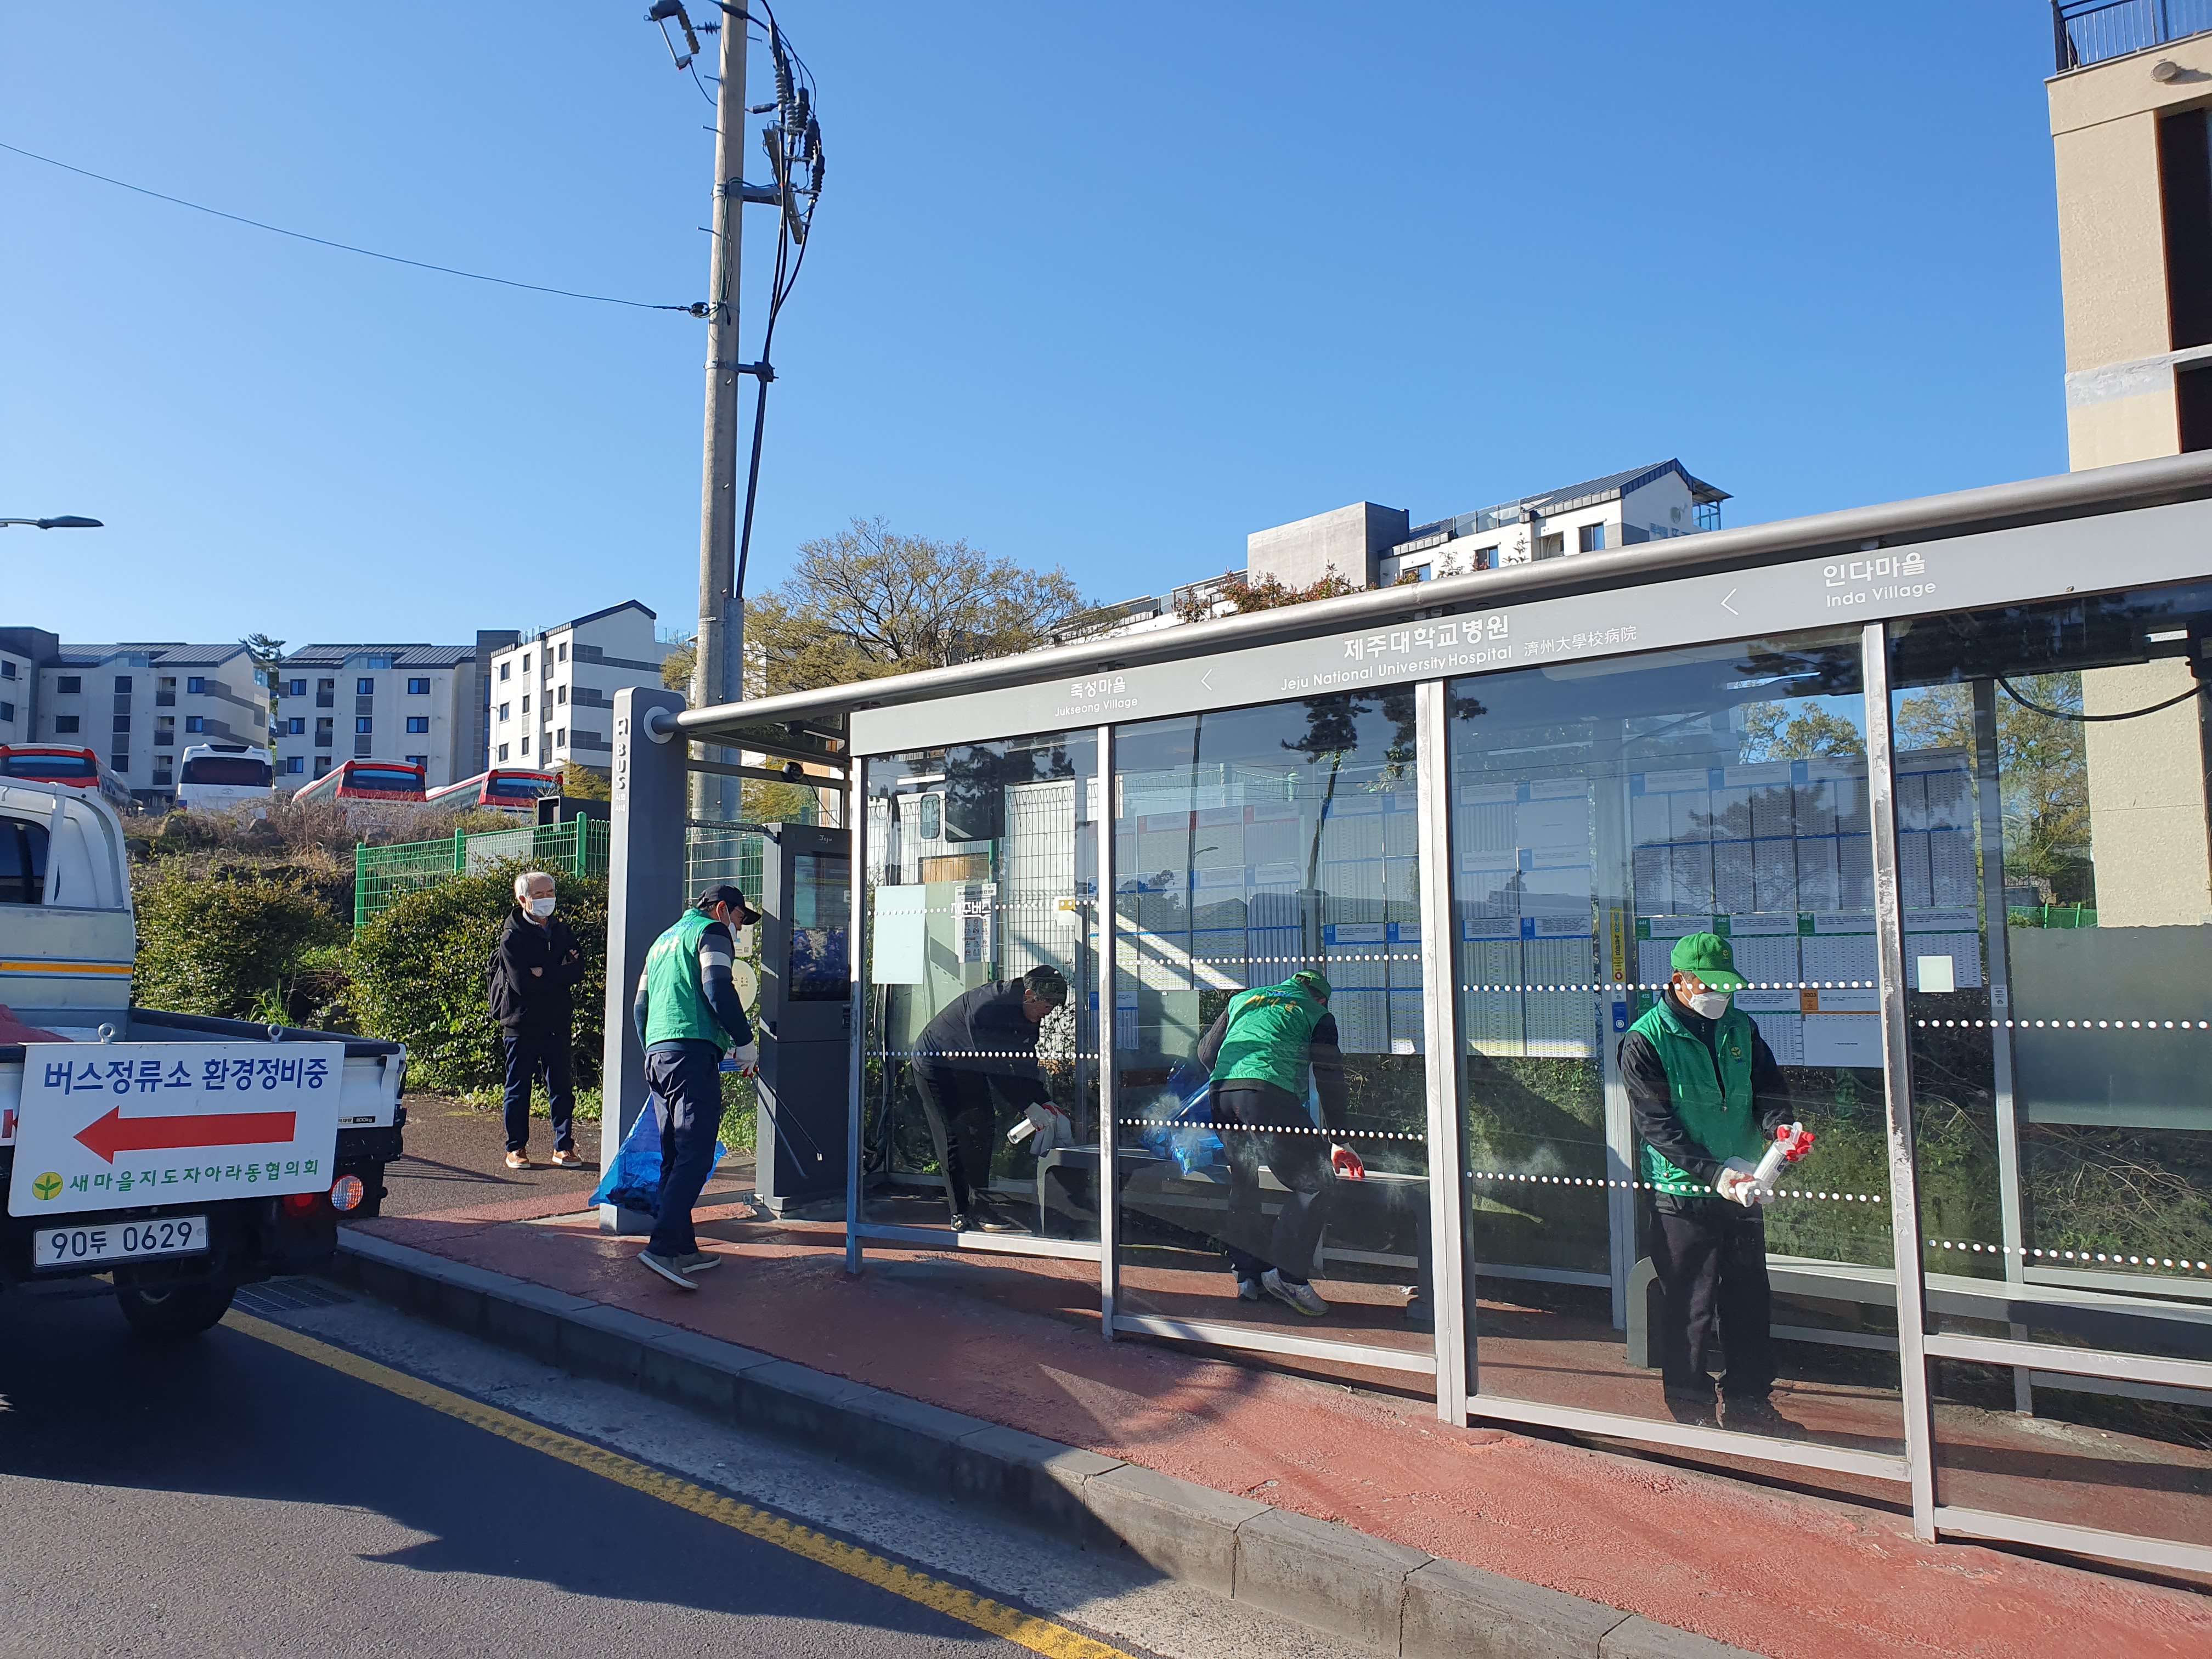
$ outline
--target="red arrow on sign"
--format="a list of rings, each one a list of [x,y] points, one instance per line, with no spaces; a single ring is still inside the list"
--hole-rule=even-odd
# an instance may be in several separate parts
[[[216,1114],[125,1119],[117,1107],[74,1137],[110,1164],[118,1152],[289,1142],[294,1138],[296,1114],[290,1112]]]

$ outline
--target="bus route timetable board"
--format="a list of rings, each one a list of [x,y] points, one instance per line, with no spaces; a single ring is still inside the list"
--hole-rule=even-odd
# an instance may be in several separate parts
[[[1454,805],[1464,1036],[1471,1050],[1498,1057],[1589,1058],[1598,1053],[1600,1001],[1588,988],[1595,975],[1592,786],[1588,778],[1568,776],[1516,783],[1468,783],[1459,786]]]
[[[1782,1065],[1876,1066],[1881,1066],[1869,797],[1865,759],[1844,757],[1631,774],[1629,783],[1640,1007],[1670,975],[1673,943],[1687,933],[1709,930],[1731,939],[1738,969],[1751,984],[1735,997]],[[1963,750],[1910,751],[1899,757],[1900,870],[1908,982],[1916,988],[1976,990],[1984,983],[1976,912],[1972,781]]]

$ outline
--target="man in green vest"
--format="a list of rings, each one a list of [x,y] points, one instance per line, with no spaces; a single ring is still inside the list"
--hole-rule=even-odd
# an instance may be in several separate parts
[[[691,1275],[720,1264],[718,1256],[699,1251],[690,1216],[713,1167],[721,1114],[720,1065],[726,1054],[749,1073],[759,1054],[734,983],[735,933],[757,919],[738,887],[722,884],[710,888],[647,951],[633,1006],[633,1018],[645,1051],[645,1072],[660,1125],[661,1176],[657,1223],[638,1261],[650,1271],[684,1291],[697,1289]]]
[[[1770,1338],[1771,1302],[1763,1220],[1749,1179],[1776,1127],[1793,1120],[1787,1087],[1777,1061],[1750,1018],[1732,1006],[1732,994],[1742,985],[1729,941],[1709,932],[1680,939],[1671,952],[1671,982],[1620,1042],[1620,1063],[1641,1146],[1639,1179],[1653,1195],[1650,1252],[1665,1305],[1656,1329],[1666,1404],[1676,1421],[1772,1433],[1790,1429],[1768,1399],[1776,1372]],[[1724,1364],[1717,1419],[1713,1376]]]
[[[1339,1031],[1328,1007],[1332,987],[1319,970],[1306,970],[1278,985],[1237,993],[1201,1040],[1196,1059],[1210,1071],[1213,1121],[1232,1170],[1225,1245],[1243,1300],[1273,1295],[1310,1318],[1324,1316],[1329,1307],[1308,1280],[1339,1177],[1364,1179],[1361,1160],[1340,1140],[1349,1118]],[[1271,1233],[1262,1221],[1259,1173],[1262,1163],[1287,1190]],[[1323,1121],[1317,1127],[1306,1104],[1310,1072]]]

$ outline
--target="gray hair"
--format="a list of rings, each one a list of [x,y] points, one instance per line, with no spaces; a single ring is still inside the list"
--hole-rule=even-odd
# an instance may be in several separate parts
[[[517,901],[526,901],[529,896],[530,884],[538,879],[544,879],[552,884],[554,878],[547,872],[532,870],[519,873],[515,878],[514,890]]]

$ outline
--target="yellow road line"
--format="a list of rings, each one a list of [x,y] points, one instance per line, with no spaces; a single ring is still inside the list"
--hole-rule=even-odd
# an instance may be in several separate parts
[[[1050,1659],[1133,1659],[1124,1652],[1067,1628],[920,1573],[869,1552],[610,1451],[288,1328],[233,1310],[222,1321],[230,1328],[759,1540],[972,1626]]]

